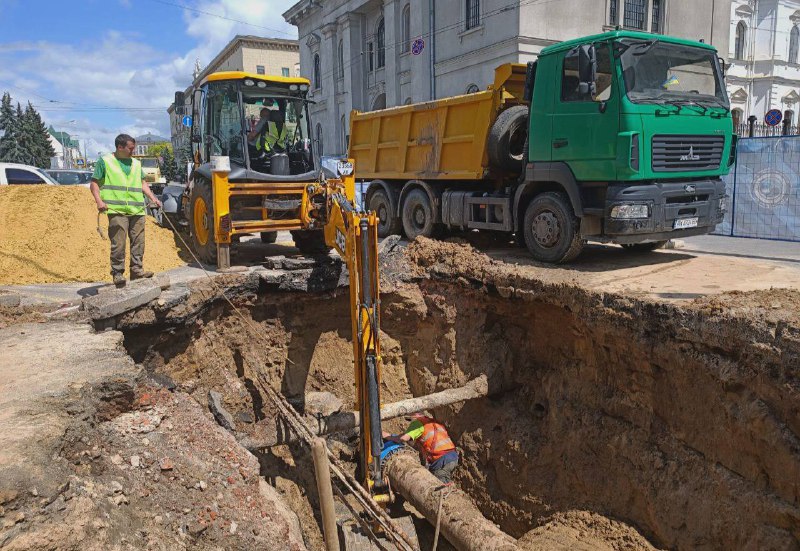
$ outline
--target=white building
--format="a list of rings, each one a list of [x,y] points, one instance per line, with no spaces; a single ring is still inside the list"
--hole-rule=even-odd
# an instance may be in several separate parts
[[[800,0],[734,0],[731,6],[730,57],[731,63],[728,75],[728,90],[735,120],[741,123],[740,132],[744,131],[745,122],[753,115],[760,125],[769,109],[778,109],[783,113],[787,132],[796,133],[798,102],[800,98],[800,67],[798,54],[800,47]]]
[[[714,44],[724,54],[728,52],[730,0],[300,0],[282,15],[299,29],[301,73],[313,81],[311,116],[323,154],[339,154],[346,151],[350,109],[365,111],[471,92],[486,88],[494,80],[494,69],[502,63],[531,61],[546,46],[559,41],[603,32],[619,25],[625,28],[669,34]]]

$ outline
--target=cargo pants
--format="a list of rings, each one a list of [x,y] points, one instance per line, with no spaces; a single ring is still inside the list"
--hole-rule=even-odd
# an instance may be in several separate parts
[[[131,274],[143,271],[143,258],[145,247],[145,215],[134,215],[111,214],[108,216],[109,224],[108,233],[111,244],[110,258],[111,262],[111,275],[122,274],[125,270],[125,262],[126,240],[130,239],[130,270]]]

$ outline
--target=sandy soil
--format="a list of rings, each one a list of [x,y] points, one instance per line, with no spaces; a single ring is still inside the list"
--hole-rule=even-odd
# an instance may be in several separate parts
[[[97,232],[97,211],[89,190],[78,186],[3,186],[0,192],[0,284],[33,284],[38,283],[110,281],[109,241],[100,237]],[[172,232],[158,226],[148,216],[146,231],[145,269],[161,271],[183,265],[188,258],[183,258]],[[104,215],[99,218],[107,236],[108,218]]]

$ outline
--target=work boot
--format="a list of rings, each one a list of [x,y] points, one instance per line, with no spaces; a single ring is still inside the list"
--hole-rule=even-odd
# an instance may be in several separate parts
[[[113,281],[114,285],[118,288],[123,288],[126,284],[126,280],[123,273],[115,273],[117,274],[113,274]]]
[[[130,278],[132,281],[139,279],[152,278],[154,274],[152,271],[138,270],[132,270]]]

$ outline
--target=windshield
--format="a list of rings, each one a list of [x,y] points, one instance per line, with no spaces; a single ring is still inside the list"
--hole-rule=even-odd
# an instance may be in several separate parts
[[[157,159],[151,158],[142,158],[141,161],[142,167],[147,168],[156,168],[158,167],[158,163]]]
[[[249,92],[243,92],[246,128],[249,133],[259,128],[259,123],[264,120],[260,126],[264,127],[264,123],[271,122],[278,127],[277,132],[279,137],[278,146],[287,151],[294,149],[297,144],[303,142],[308,136],[308,127],[305,112],[306,102],[300,98],[292,99],[284,92],[279,92],[273,96]],[[280,127],[286,127],[284,132]]]
[[[622,65],[624,81],[628,97],[634,103],[685,101],[695,103],[707,103],[729,109],[729,104],[725,89],[722,84],[714,51],[702,48],[672,44],[653,39],[645,41],[624,40],[617,43],[616,50]]]

